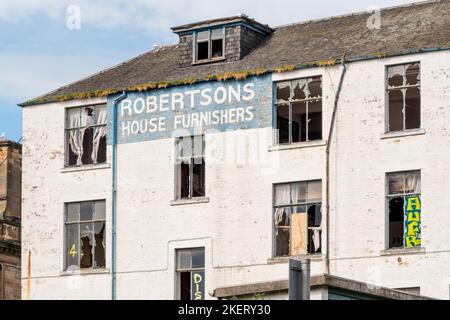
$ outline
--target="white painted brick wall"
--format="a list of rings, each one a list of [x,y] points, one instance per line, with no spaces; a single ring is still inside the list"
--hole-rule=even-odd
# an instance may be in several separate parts
[[[449,263],[450,197],[446,194],[450,187],[450,108],[450,51],[353,63],[349,65],[340,101],[331,153],[330,217],[331,221],[331,272],[336,275],[390,287],[420,287],[424,295],[448,299],[450,279]],[[117,266],[117,298],[122,299],[173,299],[175,286],[174,251],[178,248],[204,246],[206,253],[206,291],[211,292],[217,287],[283,279],[288,277],[288,264],[268,262],[272,255],[272,187],[274,183],[320,179],[325,180],[325,146],[268,152],[272,137],[271,128],[209,134],[206,139],[206,194],[210,199],[209,203],[169,206],[174,196],[174,141],[170,139],[118,145]],[[28,251],[32,253],[31,276],[31,298],[70,299],[91,298],[110,299],[111,276],[107,273],[72,276],[63,276],[63,211],[65,202],[98,199],[107,199],[107,270],[111,261],[111,168],[76,172],[62,172],[64,161],[64,107],[102,101],[94,98],[88,101],[57,103],[24,108],[23,191],[23,266],[22,270],[23,294],[25,298]],[[385,196],[385,172],[422,169],[422,231],[425,254],[384,256],[386,227]],[[383,140],[385,97],[385,65],[420,60],[422,77],[422,126],[426,134]],[[340,66],[309,69],[274,75],[274,80],[322,75],[324,96],[323,137],[327,137],[334,97],[340,73]],[[243,164],[230,161],[242,147],[254,148],[255,137],[259,137],[260,163]],[[324,273],[323,259],[312,263],[312,274]],[[224,147],[223,140],[225,135],[229,144]],[[111,160],[111,147],[107,157]]]

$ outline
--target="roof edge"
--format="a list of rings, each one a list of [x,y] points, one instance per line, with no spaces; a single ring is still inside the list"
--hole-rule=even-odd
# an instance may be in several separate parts
[[[439,47],[413,49],[389,54],[381,52],[369,54],[364,56],[353,56],[345,59],[345,61],[338,57],[331,57],[326,60],[321,60],[309,62],[305,62],[294,65],[284,65],[267,69],[263,68],[259,68],[247,70],[243,70],[214,75],[209,75],[205,77],[197,79],[193,78],[189,78],[182,80],[153,82],[134,85],[127,88],[112,88],[103,90],[99,90],[91,92],[79,92],[66,95],[58,96],[48,99],[41,99],[37,98],[18,104],[19,107],[26,107],[51,103],[85,99],[99,97],[105,97],[119,93],[124,91],[129,92],[134,92],[149,91],[157,89],[163,89],[169,87],[212,81],[241,80],[251,76],[258,76],[270,73],[280,73],[309,68],[317,67],[332,66],[343,62],[350,63],[369,60],[380,59],[416,54],[450,50],[450,43]]]

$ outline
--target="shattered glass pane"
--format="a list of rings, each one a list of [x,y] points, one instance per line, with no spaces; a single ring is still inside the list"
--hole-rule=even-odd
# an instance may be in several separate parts
[[[403,247],[404,220],[404,197],[398,197],[389,200],[389,248]]]
[[[306,117],[306,102],[296,102],[292,104],[292,142],[299,142],[307,140],[306,133],[306,128],[307,124]]]
[[[316,100],[308,102],[308,141],[318,140],[322,140],[322,102]]]
[[[405,66],[402,65],[398,66],[394,66],[388,67],[388,83],[389,87],[399,87],[404,85],[404,67]]]
[[[92,223],[80,223],[80,239],[81,251],[80,268],[93,268],[93,256],[92,251],[94,244],[93,240],[93,236]]]
[[[217,39],[219,40],[212,40],[212,58],[218,58],[223,57],[223,40],[221,39]]]
[[[402,194],[405,192],[405,175],[402,173],[394,173],[388,175],[388,188],[389,195],[393,195]]]
[[[290,234],[289,229],[279,228],[277,228],[276,241],[276,256],[280,257],[285,256],[289,256],[290,238]]]
[[[292,81],[292,99],[295,100],[303,100],[307,98],[308,94],[307,79],[298,79],[300,80],[296,80]]]
[[[277,117],[278,141],[281,144],[285,143],[289,143],[289,104],[283,104],[281,105],[277,105],[276,107]]]
[[[421,114],[420,106],[421,102],[420,101],[421,97],[420,96],[420,88],[409,88],[406,90],[405,105],[405,125],[406,129],[411,129],[420,128],[420,119],[421,121],[420,112]]]
[[[403,130],[403,89],[389,91],[389,131],[398,131]]]
[[[409,85],[416,85],[420,83],[420,69],[419,64],[415,63],[416,64],[410,64],[406,66],[406,84]]]
[[[82,145],[83,148],[82,153],[83,151],[82,160],[82,164],[86,165],[87,164],[91,164],[93,163],[92,156],[94,137],[94,128],[91,127],[84,130],[83,140]]]
[[[94,225],[95,242],[94,257],[95,258],[94,265],[95,268],[103,268],[106,266],[105,261],[105,249],[106,245],[105,238],[105,222],[95,222]]]
[[[322,82],[321,77],[314,77],[316,78],[311,78],[308,83],[309,98],[320,98],[322,95]]]
[[[179,178],[180,184],[180,198],[189,198],[190,196],[190,192],[189,188],[190,180],[189,175],[190,177],[190,172],[189,167],[190,169],[190,164],[189,160],[187,160],[179,163],[177,168],[180,179]]]
[[[290,100],[291,89],[290,88],[290,82],[288,81],[284,82],[280,82],[276,83],[276,102],[278,103],[282,102],[286,102]]]
[[[205,167],[204,160],[205,159],[201,158],[201,163],[194,163],[193,166],[193,174],[192,189],[192,193],[193,191],[192,197],[201,197],[205,196]]]

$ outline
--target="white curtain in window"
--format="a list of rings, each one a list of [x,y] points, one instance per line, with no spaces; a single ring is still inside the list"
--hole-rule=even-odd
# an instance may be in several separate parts
[[[291,192],[291,189],[289,184],[285,184],[287,185],[277,185],[275,189],[275,205],[289,205],[291,202],[290,196]],[[284,219],[286,217],[288,222],[290,219],[290,215],[289,217],[290,210],[286,210],[289,208],[276,208],[274,217],[276,226],[281,223]]]
[[[69,143],[71,150],[77,157],[77,165],[82,165],[83,143],[82,144],[83,138],[84,130],[75,129],[70,131],[69,136]],[[73,112],[69,111],[69,122],[70,128],[77,128],[82,126],[82,124],[79,112]]]
[[[405,191],[408,193],[420,193],[420,174],[418,173],[407,173],[405,179]]]
[[[93,148],[91,158],[92,156],[93,163],[97,163],[97,158],[100,141],[102,138],[106,136],[106,130],[107,130],[106,126],[99,126],[101,127],[96,127],[94,131],[93,142]],[[97,121],[96,125],[102,125],[106,123],[107,113],[106,108],[102,107],[97,109]]]

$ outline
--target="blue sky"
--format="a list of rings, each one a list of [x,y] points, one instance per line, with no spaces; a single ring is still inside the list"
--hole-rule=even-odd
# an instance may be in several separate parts
[[[171,0],[0,0],[0,135],[12,140],[19,140],[21,136],[21,110],[16,104],[40,95],[114,65],[141,53],[152,49],[153,45],[175,43],[178,38],[169,31],[171,26],[207,19],[234,15],[245,13],[261,22],[274,26],[370,9],[414,2],[410,0],[348,0],[344,1],[328,0],[305,1],[301,0],[255,0],[225,1],[195,0],[185,1]],[[68,29],[67,22],[72,16],[71,5],[80,10],[80,29]]]

